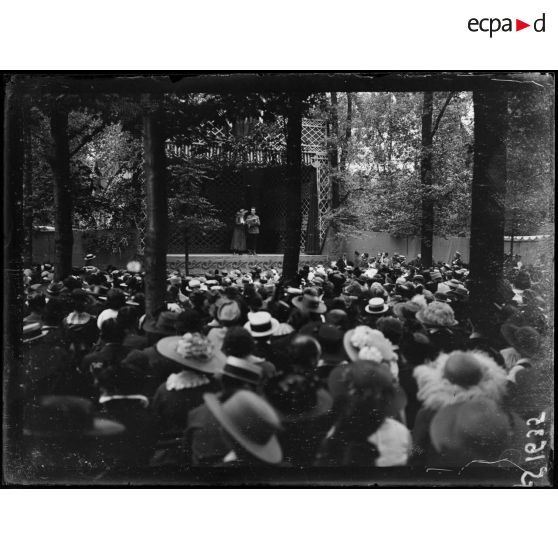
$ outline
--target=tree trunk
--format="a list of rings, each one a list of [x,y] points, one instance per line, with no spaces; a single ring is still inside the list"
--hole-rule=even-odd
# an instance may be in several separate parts
[[[340,193],[338,171],[339,164],[338,159],[339,126],[338,121],[338,102],[336,92],[331,92],[331,104],[330,111],[331,133],[328,139],[328,152],[331,175],[331,206],[333,210],[339,207],[340,199]]]
[[[31,137],[31,128],[29,118],[25,118],[23,123],[24,155],[23,182],[23,223],[24,231],[23,254],[23,263],[25,267],[31,268],[33,261],[33,205],[32,201],[33,193],[33,157]]]
[[[70,163],[68,129],[68,109],[62,104],[55,102],[52,111],[50,119],[50,128],[53,145],[53,154],[49,159],[53,173],[54,183],[55,257],[54,263],[55,267],[54,280],[59,281],[71,274],[72,268],[73,235],[72,224],[73,197],[70,182]]]
[[[292,95],[287,118],[287,175],[288,179],[286,207],[287,212],[286,221],[286,228],[285,251],[283,261],[283,277],[286,282],[290,282],[296,277],[298,270],[301,235],[301,183],[302,179],[301,164],[302,102],[301,96]]]
[[[4,247],[3,270],[4,287],[3,310],[4,323],[3,336],[3,354],[4,364],[3,387],[4,394],[3,419],[6,437],[6,478],[13,478],[17,456],[16,452],[20,445],[23,411],[23,395],[20,388],[21,366],[23,303],[22,267],[23,223],[22,209],[23,203],[23,156],[22,115],[20,102],[14,90],[14,82],[6,87],[4,114],[4,171],[3,175],[4,185]]]
[[[494,313],[493,301],[503,274],[506,179],[506,148],[505,139],[507,127],[507,95],[501,91],[473,91],[474,113],[474,153],[471,210],[470,273],[471,283],[470,296],[474,319],[479,323],[489,324]]]
[[[147,214],[145,237],[146,298],[146,313],[148,317],[152,317],[164,307],[166,291],[166,260],[168,240],[167,187],[165,173],[166,162],[164,137],[160,114],[150,111],[143,117],[144,139],[144,166]]]
[[[346,171],[347,162],[348,156],[348,151],[352,133],[352,105],[353,97],[351,92],[347,92],[347,116],[346,120],[345,133],[344,144],[341,151],[340,160],[340,168],[342,172]]]
[[[189,237],[187,227],[185,227],[184,230],[184,255],[185,271],[185,275],[189,275]]]
[[[424,92],[422,116],[421,162],[421,183],[422,187],[421,204],[422,211],[421,228],[421,254],[423,265],[429,268],[432,264],[434,213],[434,205],[431,191],[432,181],[432,130],[433,108],[433,92]]]

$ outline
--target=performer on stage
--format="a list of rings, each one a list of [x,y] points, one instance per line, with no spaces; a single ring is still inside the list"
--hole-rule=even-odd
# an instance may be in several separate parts
[[[234,254],[240,254],[246,251],[246,222],[245,217],[249,210],[241,209],[235,214],[235,221],[232,238],[231,245],[231,249]]]
[[[246,218],[246,222],[248,237],[247,244],[248,242],[248,252],[253,255],[256,255],[257,245],[257,240],[259,235],[260,229],[260,219],[256,212],[256,208],[252,206],[250,214]]]

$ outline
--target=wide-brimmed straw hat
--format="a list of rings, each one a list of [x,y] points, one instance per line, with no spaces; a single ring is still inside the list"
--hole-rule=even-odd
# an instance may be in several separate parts
[[[365,308],[365,312],[369,314],[384,314],[389,310],[389,306],[385,303],[384,298],[376,297],[369,300],[367,305]]]
[[[505,340],[523,356],[532,357],[536,355],[541,345],[541,338],[537,330],[529,326],[519,327],[509,323],[504,323],[501,327],[501,333]]]
[[[418,320],[428,326],[435,327],[450,327],[454,326],[458,323],[455,319],[453,309],[446,303],[438,301],[434,301],[425,308],[417,312],[416,317]]]
[[[41,323],[37,322],[31,322],[23,325],[23,335],[22,339],[23,343],[30,343],[41,338],[46,336],[48,334],[48,330],[42,328]]]
[[[279,323],[277,319],[273,318],[269,312],[261,311],[257,312],[248,312],[248,321],[244,326],[251,334],[254,338],[268,336],[273,334],[279,326]]]
[[[187,333],[182,336],[173,336],[162,338],[156,345],[157,350],[161,355],[182,365],[189,369],[200,372],[215,374],[222,372],[225,364],[225,355],[220,351],[216,350],[210,341],[202,335],[198,333]]]
[[[298,309],[312,313],[316,313],[321,314],[326,312],[327,308],[325,304],[318,295],[310,294],[312,293],[304,293],[292,299],[292,304]]]
[[[282,459],[282,451],[276,435],[281,428],[280,418],[272,407],[262,398],[252,392],[245,390],[239,390],[223,403],[213,394],[208,393],[203,396],[206,406],[226,432],[241,446],[247,451],[262,461],[272,464],[279,464]]]
[[[87,437],[101,437],[117,435],[125,432],[125,426],[118,422],[95,416],[94,407],[92,402],[80,397],[68,396],[49,395],[42,398],[28,406],[25,412],[24,428],[23,433],[28,436],[33,436],[50,438]]]

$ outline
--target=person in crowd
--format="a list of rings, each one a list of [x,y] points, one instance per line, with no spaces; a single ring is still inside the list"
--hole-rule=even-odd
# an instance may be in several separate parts
[[[248,211],[244,209],[241,209],[235,213],[235,218],[230,250],[235,254],[240,254],[246,252],[246,215]]]
[[[416,314],[417,320],[422,323],[433,345],[437,347],[442,352],[448,353],[454,350],[463,349],[466,343],[466,339],[462,331],[456,327],[459,323],[455,319],[453,310],[450,305],[439,301],[434,301],[425,308],[419,310]]]
[[[257,249],[258,238],[260,233],[260,228],[261,224],[259,216],[256,213],[256,208],[252,207],[249,214],[245,218],[247,233],[247,240],[248,252],[253,255],[256,255]]]
[[[99,336],[94,317],[87,312],[88,294],[82,289],[74,289],[71,293],[70,305],[73,310],[64,318],[62,325],[66,341],[67,348],[71,354],[74,361],[78,364],[81,360],[92,348]]]
[[[169,271],[166,302],[145,317],[144,274],[138,266],[99,268],[88,265],[55,282],[53,267],[37,266],[23,273],[27,309],[22,328],[21,400],[32,414],[59,417],[42,430],[34,417],[25,435],[30,451],[52,465],[59,459],[48,451],[47,436],[61,456],[71,451],[85,459],[98,452],[103,464],[94,457],[89,465],[68,459],[79,478],[134,475],[161,466],[176,472],[195,467],[261,467],[278,464],[300,469],[319,466],[364,467],[403,466],[470,467],[469,461],[508,459],[519,464],[526,438],[522,428],[531,417],[550,416],[553,372],[547,336],[552,302],[538,284],[536,269],[526,263],[521,269],[508,266],[492,297],[489,319],[471,305],[469,269],[462,261],[438,262],[429,268],[383,252],[373,259],[360,254],[352,263],[343,255],[323,265],[304,266],[287,283],[274,268],[226,269],[187,276],[177,270]],[[66,414],[83,426],[76,426],[68,443]],[[110,436],[95,428],[100,421],[117,426]],[[78,434],[85,449],[73,445]]]
[[[221,348],[225,336],[228,329],[235,326],[241,325],[243,319],[243,315],[240,303],[236,300],[222,297],[215,302],[215,315],[214,326],[208,331],[208,338],[217,349]]]
[[[100,331],[103,320],[114,318],[116,318],[120,309],[126,305],[126,297],[124,292],[118,288],[112,288],[107,293],[107,300],[106,302],[107,308],[100,313],[97,319],[97,326]]]
[[[118,313],[116,319],[117,323],[123,330],[125,335],[122,344],[125,348],[142,350],[148,347],[148,341],[145,335],[139,335],[139,317],[137,307],[133,306],[124,306],[118,310]]]
[[[294,307],[288,322],[297,331],[307,323],[313,321],[324,322],[323,314],[327,312],[327,307],[320,297],[318,292],[314,287],[304,289],[303,293],[292,298],[291,303]]]
[[[332,399],[326,388],[319,386],[311,377],[292,373],[281,377],[275,382],[270,383],[265,390],[266,398],[277,411],[281,419],[282,429],[277,435],[283,451],[283,460],[291,466],[303,468],[312,465],[321,442],[332,425]]]
[[[433,450],[429,434],[430,423],[437,411],[446,406],[475,399],[480,397],[492,399],[499,404],[503,404],[506,396],[508,383],[506,371],[500,367],[488,356],[484,353],[479,351],[454,351],[448,354],[442,353],[434,361],[417,366],[413,372],[418,386],[418,399],[421,403],[421,407],[417,414],[413,432],[414,449],[413,454],[413,460],[417,465],[428,461]]]
[[[24,324],[31,323],[38,323],[42,325],[44,317],[44,313],[46,306],[46,299],[43,293],[39,292],[35,292],[28,296],[27,303],[27,309],[29,313],[24,317],[23,322]]]
[[[402,466],[407,463],[412,447],[411,434],[404,424],[392,418],[405,408],[405,396],[385,364],[372,361],[359,361],[346,366],[336,368],[331,374],[329,380],[329,390],[333,398],[333,407],[336,421],[327,434],[318,452],[315,465],[321,467],[383,467]]]
[[[205,466],[219,464],[231,449],[224,442],[218,422],[205,401],[202,405],[194,409],[189,413],[184,443],[186,450],[186,461],[193,466]],[[263,379],[263,371],[261,366],[247,358],[241,358],[228,355],[221,373],[217,375],[221,390],[214,396],[223,404],[239,391],[252,391],[256,393],[262,393]]]
[[[162,356],[179,364],[181,368],[179,372],[171,373],[168,377],[158,388],[153,396],[152,409],[157,418],[159,431],[165,436],[180,436],[186,427],[189,412],[201,404],[203,393],[217,390],[216,374],[221,373],[225,363],[225,357],[220,351],[216,350],[208,339],[199,333],[187,333],[182,336],[172,336],[161,339],[157,344],[157,350]]]
[[[91,374],[94,378],[97,371],[107,366],[116,364],[122,361],[131,349],[124,347],[123,342],[125,335],[125,331],[115,318],[110,318],[103,321],[99,337],[100,343],[94,350],[84,356],[80,365],[80,371],[84,374]]]
[[[204,395],[204,400],[208,410],[219,424],[223,436],[229,448],[229,452],[222,459],[221,466],[247,468],[257,468],[273,466],[279,466],[283,459],[283,452],[277,436],[281,428],[280,419],[274,408],[262,398],[251,391],[245,390],[239,390],[223,403],[215,394],[208,393]]]
[[[95,383],[99,393],[98,405],[100,417],[120,423],[126,428],[125,433],[118,439],[120,460],[114,465],[124,473],[140,471],[148,465],[155,451],[157,436],[155,417],[151,411],[149,399],[143,393],[143,375],[137,367],[118,363],[104,367],[98,371],[95,378]]]

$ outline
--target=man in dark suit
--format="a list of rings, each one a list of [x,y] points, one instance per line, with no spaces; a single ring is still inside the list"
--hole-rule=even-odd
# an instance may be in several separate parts
[[[257,246],[257,242],[260,231],[260,225],[261,225],[259,216],[256,213],[256,208],[252,206],[250,213],[246,218],[248,252],[252,254],[252,255],[256,255]]]

